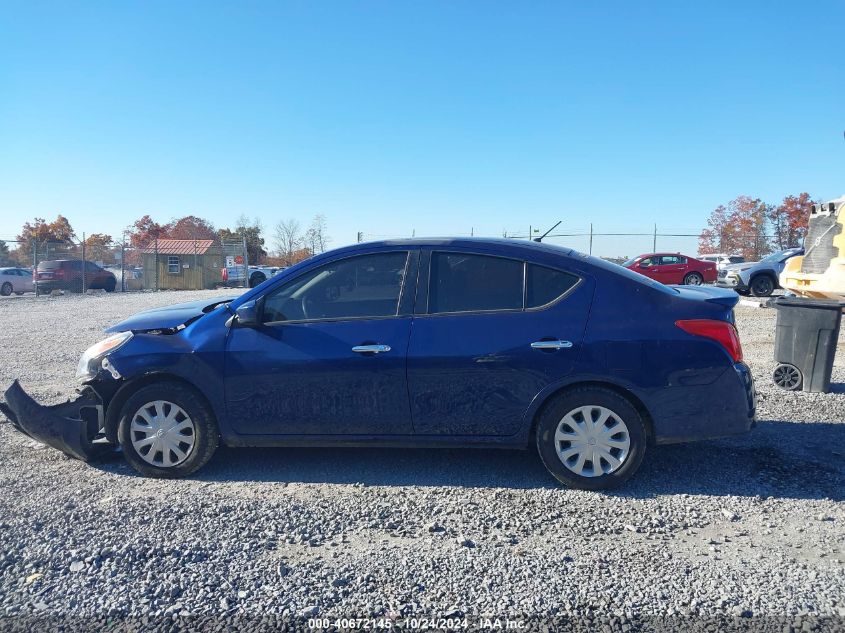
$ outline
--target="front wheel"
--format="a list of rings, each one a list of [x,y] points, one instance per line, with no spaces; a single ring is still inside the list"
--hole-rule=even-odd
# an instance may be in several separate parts
[[[630,478],[638,469],[645,454],[647,438],[644,422],[640,414],[628,400],[614,391],[600,387],[581,387],[565,392],[553,400],[541,413],[536,432],[537,449],[544,464],[555,478],[568,487],[589,490],[600,490],[619,486]]]
[[[110,293],[114,291],[116,287],[116,280],[113,278],[108,278],[104,284],[104,288],[106,292]]]
[[[702,275],[697,272],[690,272],[684,277],[683,284],[688,285],[698,286],[702,285],[704,280]]]
[[[7,282],[4,282],[0,288],[0,295],[5,296],[9,296],[12,292],[13,288],[11,283]]]
[[[777,365],[773,373],[773,382],[780,388],[789,391],[795,391],[801,389],[803,382],[803,376],[800,370],[792,364],[783,363]]]
[[[118,439],[127,460],[133,468],[143,475],[150,477],[182,477],[191,474],[206,464],[216,450],[219,440],[219,433],[215,419],[207,404],[194,389],[181,383],[168,381],[155,383],[142,387],[126,401],[121,410],[118,431]]]
[[[751,293],[756,297],[767,297],[771,295],[775,288],[775,284],[771,277],[767,275],[761,275],[752,279],[750,286]]]

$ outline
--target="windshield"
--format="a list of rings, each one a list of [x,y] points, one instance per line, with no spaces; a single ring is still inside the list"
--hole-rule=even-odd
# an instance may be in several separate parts
[[[774,262],[778,261],[783,258],[794,253],[794,248],[785,250],[773,253],[761,260],[761,262]]]
[[[637,258],[632,258],[622,263],[621,265],[625,267],[628,267],[634,264],[637,260]]]

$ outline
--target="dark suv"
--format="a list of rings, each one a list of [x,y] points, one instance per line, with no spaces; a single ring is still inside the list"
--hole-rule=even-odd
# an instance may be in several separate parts
[[[39,292],[49,292],[56,289],[78,292],[83,292],[83,269],[84,271],[84,288],[89,289],[103,289],[109,292],[115,291],[116,283],[115,275],[92,262],[76,260],[47,260],[39,263],[36,270],[34,282]]]

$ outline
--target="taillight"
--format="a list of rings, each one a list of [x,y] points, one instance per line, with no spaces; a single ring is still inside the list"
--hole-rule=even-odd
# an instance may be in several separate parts
[[[675,322],[676,326],[688,333],[693,335],[705,337],[715,341],[722,345],[731,357],[734,362],[741,362],[743,359],[742,349],[737,331],[733,324],[724,321],[705,319],[695,319],[691,320],[680,320]]]

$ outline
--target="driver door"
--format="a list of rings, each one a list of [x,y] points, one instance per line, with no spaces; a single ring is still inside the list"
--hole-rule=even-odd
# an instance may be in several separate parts
[[[273,286],[258,302],[259,325],[246,327],[233,326],[228,337],[225,371],[225,392],[227,416],[236,433],[254,435],[405,435],[413,433],[406,378],[406,359],[416,278],[417,250],[397,249],[341,258],[311,269],[280,285]]]

